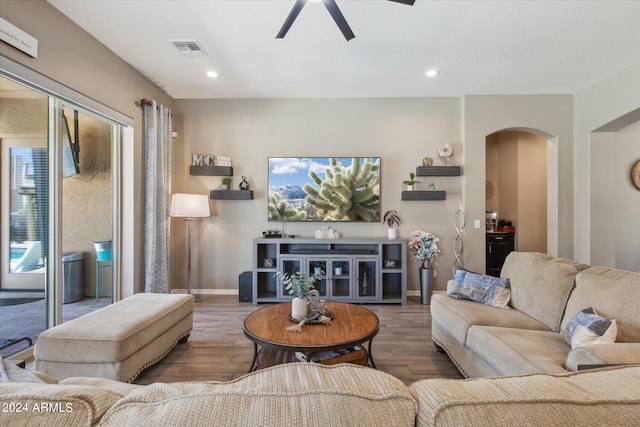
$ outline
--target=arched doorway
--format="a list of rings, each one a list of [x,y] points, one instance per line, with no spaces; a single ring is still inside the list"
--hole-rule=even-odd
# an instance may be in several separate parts
[[[485,211],[495,212],[497,218],[512,224],[515,228],[515,250],[547,253],[556,256],[558,247],[557,158],[557,146],[555,137],[543,131],[526,128],[510,128],[500,130],[486,136],[486,172]]]

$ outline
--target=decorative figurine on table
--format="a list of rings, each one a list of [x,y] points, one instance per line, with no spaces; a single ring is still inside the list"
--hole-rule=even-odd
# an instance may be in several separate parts
[[[239,185],[239,189],[242,190],[249,190],[249,185],[248,181],[247,181],[245,176],[242,176],[242,180],[240,184]]]
[[[308,303],[307,307],[308,309],[307,316],[299,320],[298,324],[285,328],[289,331],[296,332],[301,332],[304,325],[310,323],[318,323],[326,325],[330,325],[334,314],[323,308],[325,302],[321,300],[319,291],[315,290],[310,290],[307,296]]]

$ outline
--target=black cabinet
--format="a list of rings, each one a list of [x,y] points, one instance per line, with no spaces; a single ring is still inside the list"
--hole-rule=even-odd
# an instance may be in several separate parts
[[[486,234],[486,274],[492,276],[499,277],[502,267],[507,256],[510,252],[514,251],[514,239],[515,233],[509,232],[491,232]]]

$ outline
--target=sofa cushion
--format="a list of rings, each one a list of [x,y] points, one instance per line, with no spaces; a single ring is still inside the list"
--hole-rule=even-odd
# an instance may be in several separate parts
[[[408,388],[419,403],[419,410],[415,426],[463,426],[468,425],[501,427],[524,426],[623,426],[640,425],[640,387],[627,387],[631,383],[640,384],[640,367],[604,369],[564,374],[539,374],[515,377],[484,378],[465,380],[434,379],[417,381]]]
[[[133,391],[146,386],[142,385],[134,384],[103,378],[93,377],[70,377],[62,380],[58,383],[66,385],[78,385],[98,387],[102,389],[113,391],[122,395],[126,395]]]
[[[139,293],[116,303],[74,319],[42,332],[39,336],[34,351],[36,359],[53,362],[58,361],[66,363],[81,362],[112,362],[124,360],[151,342],[192,313],[194,304],[192,296],[186,295],[178,295]]]
[[[617,342],[640,342],[640,274],[603,267],[592,267],[581,272],[576,278],[576,288],[569,299],[562,325],[564,329],[567,323],[581,310],[591,306],[595,308],[601,316],[615,318],[617,325]]]
[[[640,366],[640,343],[613,343],[611,344],[589,344],[571,350],[567,356],[565,366],[569,370],[578,370],[581,365],[605,365],[609,364],[618,365],[629,365],[636,364]]]
[[[603,318],[591,307],[578,312],[567,324],[563,332],[565,338],[572,348],[576,348],[588,344],[615,343],[617,331],[615,318]]]
[[[468,300],[502,308],[509,308],[508,304],[510,299],[509,282],[496,277],[474,273],[459,268],[455,273],[452,285],[447,287],[447,294],[456,299]]]
[[[489,326],[497,326],[549,331],[548,327],[539,321],[525,314],[515,310],[505,310],[486,305],[464,300],[455,300],[442,293],[437,293],[432,296],[430,308],[433,318],[438,319],[438,323],[446,325],[447,331],[457,339],[462,344],[466,344],[468,329],[474,325]]]
[[[252,373],[230,382],[218,382],[153,384],[131,393],[115,405],[102,419],[101,425],[119,427],[123,425],[203,425],[291,426],[300,425],[370,425],[413,426],[417,412],[417,403],[402,382],[395,377],[374,369],[346,364],[329,366],[307,363],[293,363],[273,367]]]
[[[541,253],[523,252],[512,252],[507,257],[501,272],[500,278],[510,280],[511,290],[511,307],[523,312],[547,325],[553,332],[559,332],[563,313],[573,286],[576,274],[589,266],[566,259],[556,258]],[[580,309],[587,307],[583,305]]]
[[[564,363],[570,347],[561,334],[548,331],[539,331],[496,327],[474,326],[469,329],[467,341],[467,346],[475,353],[502,375],[516,375],[524,373],[549,372],[564,372]]]
[[[110,407],[123,397],[123,395],[109,390],[105,390],[98,387],[52,384],[0,383],[0,408],[7,408],[0,415],[0,424],[4,426],[91,426],[96,424]]]

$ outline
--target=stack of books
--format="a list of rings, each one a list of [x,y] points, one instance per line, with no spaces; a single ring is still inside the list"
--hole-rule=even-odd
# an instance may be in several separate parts
[[[351,348],[312,354],[308,355],[306,353],[296,352],[296,359],[302,362],[306,362],[319,363],[327,365],[332,365],[340,363],[350,363],[362,365],[365,365],[367,361],[367,355],[365,350],[359,346]]]

